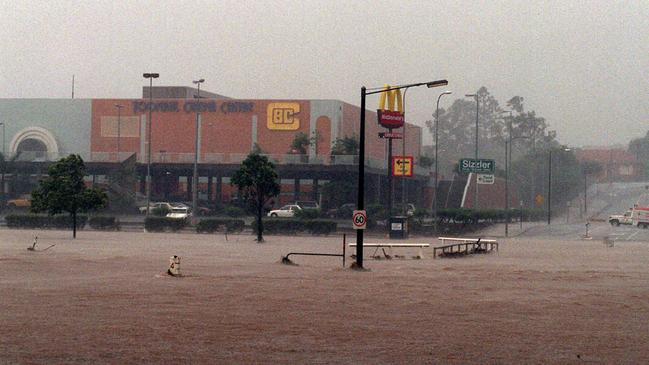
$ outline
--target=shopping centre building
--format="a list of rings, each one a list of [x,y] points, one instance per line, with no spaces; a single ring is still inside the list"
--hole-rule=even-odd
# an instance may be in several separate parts
[[[236,189],[230,185],[229,179],[252,149],[258,149],[275,162],[282,184],[282,192],[278,204],[298,200],[321,200],[321,186],[332,179],[352,179],[356,182],[358,157],[354,155],[331,155],[335,140],[359,136],[360,107],[336,100],[252,100],[231,98],[201,90],[199,99],[197,89],[184,87],[152,87],[144,87],[142,99],[0,99],[0,119],[3,135],[3,151],[8,161],[8,193],[18,194],[22,184],[11,184],[12,172],[28,171],[34,180],[45,171],[49,163],[70,154],[80,154],[86,162],[90,181],[104,184],[107,174],[127,161],[134,162],[139,182],[132,188],[144,193],[147,164],[152,171],[152,200],[190,200],[196,140],[198,135],[198,150],[199,196],[201,200],[228,201],[236,195]],[[421,206],[431,206],[430,170],[418,167],[422,135],[421,127],[406,123],[405,139],[393,139],[393,155],[402,155],[405,140],[405,155],[414,157],[413,177],[394,179],[395,201],[401,201],[402,190],[406,192],[406,200]],[[379,138],[379,133],[389,131],[378,125],[375,111],[367,111],[366,116],[366,196],[367,202],[382,202],[386,195],[388,163],[387,139]],[[291,146],[298,133],[303,133],[312,140],[304,154],[293,150]],[[151,116],[151,129],[147,131],[149,112]],[[201,115],[197,131],[197,114]]]

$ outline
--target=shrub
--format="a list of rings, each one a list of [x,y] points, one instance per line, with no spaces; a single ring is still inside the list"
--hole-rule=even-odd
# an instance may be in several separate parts
[[[11,214],[4,217],[8,227],[15,228],[43,228],[68,229],[72,228],[73,221],[72,216],[65,214],[51,216],[49,215],[27,214]],[[77,215],[77,228],[82,229],[85,225],[87,221],[87,216],[83,215]]]
[[[233,217],[241,217],[246,215],[246,211],[242,208],[235,206],[228,206],[223,209],[223,211],[226,216]]]
[[[91,228],[99,230],[119,230],[120,228],[119,221],[113,216],[96,216],[89,218],[88,224]]]
[[[317,219],[322,217],[322,211],[319,209],[301,209],[296,212],[295,215],[296,218],[304,220],[310,220]]]
[[[287,219],[277,218],[275,219],[265,219],[263,222],[264,229],[264,233],[296,233],[301,231],[304,224],[303,221],[292,219]],[[257,226],[255,220],[252,225],[253,232],[257,233]]]
[[[196,225],[196,229],[198,233],[212,233],[220,231],[224,228],[226,232],[241,232],[245,226],[245,222],[241,219],[230,219],[227,218],[223,219],[203,219]]]
[[[145,218],[145,227],[146,231],[153,232],[163,232],[167,230],[174,232],[178,231],[185,227],[187,221],[183,219],[179,219],[163,217],[150,216]]]
[[[317,235],[327,235],[331,233],[331,232],[335,232],[337,227],[337,223],[335,222],[324,220],[311,220],[303,223],[307,231],[312,234]]]
[[[154,207],[151,211],[151,214],[155,216],[162,217],[166,216],[171,210],[166,206],[160,206],[155,208]]]
[[[379,204],[371,204],[366,207],[367,216],[371,219],[376,221],[377,220],[383,220],[387,218],[387,210],[383,205]]]
[[[336,230],[337,226],[335,222],[324,220],[309,220],[287,219],[277,218],[275,219],[268,219],[263,221],[264,227],[264,233],[276,233],[291,234],[303,232],[307,232],[311,234],[319,235],[323,234],[326,235]],[[253,232],[257,233],[256,220],[252,225]]]

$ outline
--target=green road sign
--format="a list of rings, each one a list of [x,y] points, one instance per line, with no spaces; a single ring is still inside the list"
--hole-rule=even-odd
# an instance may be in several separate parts
[[[493,174],[495,171],[495,161],[490,159],[459,159],[459,171],[463,173],[472,173]]]

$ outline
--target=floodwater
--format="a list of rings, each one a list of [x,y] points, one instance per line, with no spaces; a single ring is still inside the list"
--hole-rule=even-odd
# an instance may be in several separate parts
[[[289,252],[341,253],[341,236],[321,237],[267,236],[265,244],[256,244],[250,235],[216,235],[133,233],[80,231],[74,241],[69,231],[0,230],[0,324],[0,364],[163,364],[181,363],[228,364],[281,363],[346,364],[589,363],[649,363],[649,244],[645,242],[624,242],[608,248],[599,241],[575,241],[511,239],[501,243],[499,253],[433,260],[432,249],[425,249],[423,260],[412,259],[417,249],[400,251],[406,259],[380,260],[365,258],[366,273],[343,269],[340,258],[292,256],[298,266],[281,265],[280,257]],[[165,273],[171,255],[181,256],[182,278],[169,277]],[[53,248],[39,252],[27,251],[37,233],[40,239],[36,249]],[[412,237],[411,242],[431,241]]]

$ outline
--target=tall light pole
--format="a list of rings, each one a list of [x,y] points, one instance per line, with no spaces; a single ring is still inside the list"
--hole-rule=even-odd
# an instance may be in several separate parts
[[[512,125],[512,110],[505,110],[500,113],[509,113],[509,119],[507,125],[508,135],[508,139],[505,143],[505,181],[506,179],[505,188],[505,212],[506,216],[505,225],[505,237],[508,237],[509,209],[509,165],[511,161]]]
[[[408,90],[411,86],[404,88],[403,97],[403,109],[404,123],[403,127],[402,148],[402,157],[406,157],[406,129],[407,125],[406,114],[407,109],[406,106],[406,95]],[[402,213],[405,217],[407,213],[406,202],[406,178],[405,173],[406,167],[405,163],[402,163],[401,166],[402,193]],[[414,166],[411,166],[411,169],[414,169]]]
[[[365,86],[361,87],[360,119],[359,134],[359,151],[358,174],[357,199],[357,210],[364,210],[364,178],[365,156],[365,118],[366,112],[365,108],[366,104],[366,96],[394,90],[399,90],[407,87],[420,86],[425,85],[429,88],[440,86],[444,86],[448,84],[448,80],[437,80],[431,82],[412,84],[401,86],[397,86],[386,89],[382,89],[378,88],[368,92]],[[357,269],[363,269],[363,229],[357,229],[357,238],[356,261],[355,265]]]
[[[2,156],[3,160],[2,163],[2,167],[1,182],[0,180],[1,185],[2,197],[0,202],[4,205],[5,193],[5,184],[4,180],[5,176],[5,168],[7,159],[5,149],[5,123],[0,121],[0,125],[2,125]]]
[[[406,154],[406,147],[405,149],[406,141],[406,128],[407,124],[406,115],[406,95],[409,87],[405,87],[403,94],[403,112],[404,122],[403,126],[402,149],[402,158],[405,158]],[[405,164],[402,160],[401,169],[402,193],[402,215],[405,216],[407,215],[406,204],[406,187],[405,168]],[[413,168],[413,166],[410,167]]]
[[[551,191],[552,183],[551,185],[552,175],[552,150],[550,147],[549,151],[548,164],[548,188],[547,211],[547,224],[550,225],[551,223]],[[572,149],[566,147],[564,147],[560,150],[562,151],[568,152]]]
[[[114,104],[115,108],[117,108],[118,113],[117,130],[117,145],[116,149],[117,155],[117,162],[121,162],[120,157],[120,138],[121,118],[121,110],[123,107],[123,105],[118,104]]]
[[[552,165],[552,149],[549,150],[548,167],[548,179],[547,210],[547,224],[550,225],[551,223],[551,187]]]
[[[193,214],[196,215],[198,211],[198,173],[199,139],[200,117],[200,106],[197,106],[195,132],[195,152],[193,169],[192,188],[192,206]],[[200,85],[206,80],[202,79],[192,81],[198,88],[197,98],[200,103]]]
[[[434,157],[435,161],[434,182],[434,198],[433,203],[434,221],[434,229],[437,234],[438,224],[438,175],[439,171],[438,164],[438,137],[439,115],[439,103],[442,96],[452,94],[452,91],[445,91],[438,96],[436,106],[436,112],[434,134],[435,152]]]
[[[149,216],[150,212],[151,183],[151,171],[150,167],[151,163],[151,147],[152,111],[152,83],[153,79],[159,77],[159,73],[144,73],[143,77],[150,80],[149,97],[149,114],[148,119],[147,138],[148,142],[147,149],[147,166],[146,187],[145,185],[146,193],[146,215]]]
[[[475,138],[475,162],[477,165],[478,155],[478,143],[479,131],[478,127],[479,113],[479,103],[478,94],[476,93],[474,94],[466,94],[465,97],[471,97],[475,98],[476,106],[476,115]],[[473,209],[478,210],[478,188],[477,173],[473,172],[476,176],[475,191],[473,202]]]

